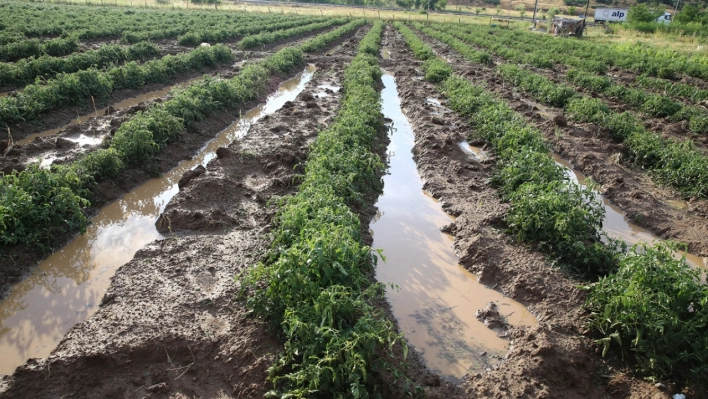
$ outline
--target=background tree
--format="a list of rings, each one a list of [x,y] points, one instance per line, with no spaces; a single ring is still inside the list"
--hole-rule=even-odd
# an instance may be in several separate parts
[[[575,15],[576,11],[576,7],[575,6],[572,6],[568,7],[568,14],[572,16]]]
[[[520,16],[523,18],[526,12],[526,8],[525,4],[520,4],[515,7],[515,10],[519,12]]]
[[[553,19],[556,15],[560,14],[560,10],[558,8],[554,7],[550,9],[549,8],[548,15],[550,19]]]
[[[664,12],[651,10],[644,4],[639,4],[630,8],[628,12],[627,20],[630,24],[654,22]]]
[[[415,4],[414,0],[396,0],[396,4],[400,7],[407,9],[411,9]]]
[[[688,4],[683,7],[681,11],[676,14],[674,21],[684,24],[694,22],[702,22],[705,18],[705,13],[702,13],[698,5],[694,4]]]

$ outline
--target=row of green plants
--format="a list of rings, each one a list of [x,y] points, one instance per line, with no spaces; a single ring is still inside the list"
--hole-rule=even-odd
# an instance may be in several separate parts
[[[318,22],[302,25],[287,29],[268,32],[263,32],[245,37],[238,42],[238,47],[242,49],[248,49],[276,42],[283,39],[319,30],[333,26],[342,25],[349,21],[348,19],[344,18],[338,19],[328,19],[322,22]]]
[[[31,57],[23,59],[15,63],[0,63],[0,86],[5,86],[25,84],[32,82],[39,77],[49,79],[60,73],[70,73],[94,67],[100,68],[115,64],[121,64],[128,61],[144,61],[159,54],[161,50],[157,45],[147,42],[142,42],[131,46],[125,47],[113,44],[106,44],[94,50],[71,54],[65,57],[56,57],[45,55],[37,58]]]
[[[694,103],[708,100],[708,90],[699,88],[694,85],[679,82],[669,81],[662,79],[654,78],[644,75],[640,75],[635,80],[635,84],[640,87],[659,91],[664,93],[669,96],[685,100]]]
[[[328,18],[299,16],[294,18],[290,18],[279,15],[248,15],[237,22],[231,21],[223,21],[206,25],[197,25],[191,24],[163,27],[151,30],[131,31],[122,32],[121,43],[129,44],[147,40],[156,40],[176,37],[179,45],[191,46],[206,42],[213,43],[222,42],[235,37],[289,28],[305,24],[326,21]]]
[[[495,32],[492,34],[483,34],[468,27],[456,27],[452,25],[434,24],[430,26],[436,30],[447,33],[453,36],[473,45],[489,51],[507,60],[530,65],[541,68],[552,68],[559,58],[566,64],[574,66],[582,65],[586,69],[605,71],[606,67],[588,60],[584,60],[568,54],[558,54],[548,48],[539,49],[520,46],[511,43],[512,39],[501,37]]]
[[[488,54],[474,49],[465,43],[451,35],[444,32],[432,29],[421,23],[414,22],[412,24],[417,30],[446,44],[454,49],[466,59],[473,62],[483,64],[488,64],[492,62],[492,57]]]
[[[262,261],[240,277],[242,292],[248,305],[256,314],[267,317],[279,330],[285,342],[283,350],[269,369],[269,378],[275,387],[267,396],[286,398],[330,397],[371,398],[382,397],[376,378],[376,372],[394,367],[390,358],[394,346],[405,344],[393,325],[372,303],[383,298],[385,286],[371,281],[376,257],[372,250],[362,242],[360,218],[350,208],[355,205],[364,205],[366,194],[380,193],[385,165],[377,152],[384,127],[379,87],[381,71],[372,52],[377,54],[380,43],[381,23],[377,22],[360,44],[361,51],[345,70],[343,86],[344,95],[339,112],[332,124],[320,132],[312,144],[297,193],[279,200],[271,249]]]
[[[570,118],[580,122],[591,122],[608,129],[613,138],[626,144],[629,159],[639,166],[650,170],[657,180],[678,190],[685,197],[708,197],[708,157],[699,150],[691,140],[680,141],[670,138],[665,140],[661,134],[646,130],[643,121],[629,112],[618,113],[611,110],[602,100],[578,95],[568,86],[558,84],[545,77],[515,65],[504,65],[497,68],[504,80],[532,96],[540,102],[565,109]]]
[[[663,95],[648,93],[640,89],[619,85],[613,82],[610,78],[575,69],[569,69],[565,78],[574,85],[590,89],[617,100],[652,117],[667,118],[675,120],[685,120],[689,122],[689,131],[698,134],[708,134],[708,111],[694,106],[687,106],[668,97]]]
[[[0,45],[25,40],[32,37],[53,36],[73,36],[82,39],[109,38],[119,37],[127,32],[153,31],[177,27],[184,29],[198,29],[205,26],[221,26],[238,25],[251,20],[261,19],[268,20],[272,15],[254,13],[189,10],[191,11],[162,9],[136,9],[120,7],[102,6],[62,5],[10,1],[0,3],[0,24],[3,28],[0,32]],[[303,18],[299,16],[288,16],[292,19]]]
[[[596,75],[585,66],[580,69],[573,68],[569,69],[565,77],[572,84],[594,90],[616,99],[653,117],[670,117],[674,120],[685,120],[689,122],[689,130],[694,133],[701,134],[708,134],[708,112],[694,106],[686,106],[663,95],[646,93],[642,90],[618,84],[606,76]],[[499,51],[499,55],[508,60],[520,63],[531,63],[535,66],[545,68],[552,68],[554,62],[560,62],[566,65],[573,64],[567,60],[574,57],[562,56],[557,56],[555,61],[545,55],[550,50],[544,49],[540,51],[533,49],[524,52],[507,46],[504,42],[489,44],[495,48],[495,52]],[[669,86],[676,85],[669,81],[642,76],[637,81],[646,81],[650,80],[656,85]],[[463,45],[451,46],[456,49]],[[466,39],[473,35],[465,35]],[[543,60],[542,64],[535,60]],[[426,29],[426,32],[434,30]],[[457,35],[461,35],[458,31]]]
[[[21,41],[15,42],[0,46],[0,61],[7,62],[11,62],[30,57],[39,57],[44,55],[55,56],[63,56],[77,51],[80,47],[80,43],[77,37],[59,37],[59,38],[43,40],[34,38]]]
[[[673,79],[683,74],[706,80],[708,80],[708,58],[701,54],[685,53],[643,44],[617,43],[605,44],[580,40],[560,40],[550,35],[540,35],[518,30],[502,30],[476,25],[457,26],[436,24],[434,28],[446,31],[455,36],[496,53],[505,58],[543,68],[550,68],[557,63],[602,74],[614,66],[660,78]]]
[[[304,52],[315,52],[324,48],[330,44],[335,40],[354,31],[360,27],[366,24],[366,21],[362,19],[356,19],[336,29],[326,33],[317,35],[317,36],[304,42],[300,47]]]
[[[50,170],[39,168],[38,164],[31,164],[25,170],[2,176],[0,180],[0,242],[1,246],[20,245],[45,251],[51,250],[64,233],[84,232],[89,221],[82,209],[88,206],[94,184],[105,179],[114,178],[127,167],[133,167],[157,173],[157,156],[166,145],[177,141],[188,127],[220,109],[238,107],[264,93],[271,74],[284,74],[304,65],[303,52],[297,48],[287,48],[262,61],[246,65],[236,77],[226,80],[205,77],[185,88],[171,90],[168,101],[152,103],[145,111],[136,113],[132,118],[121,125],[107,147],[91,152],[69,165],[52,165]]]
[[[109,97],[113,91],[126,88],[138,88],[152,82],[165,82],[182,72],[197,70],[202,68],[232,61],[233,57],[232,51],[224,45],[216,45],[211,47],[201,47],[189,52],[176,55],[169,55],[141,64],[132,61],[120,66],[113,67],[103,71],[91,68],[68,74],[62,73],[44,83],[37,83],[26,86],[23,92],[0,98],[0,126],[5,126],[15,122],[34,119],[56,107],[83,103],[92,98],[96,100]]]
[[[327,18],[304,17],[295,18],[280,16],[268,16],[270,18],[251,21],[247,24],[238,25],[226,24],[223,26],[211,26],[208,28],[202,28],[198,30],[192,30],[185,34],[179,36],[177,40],[179,45],[197,45],[203,42],[218,43],[236,37],[257,34],[263,32],[270,32],[318,22],[325,22]]]
[[[449,98],[451,108],[470,119],[475,136],[489,141],[498,157],[498,164],[492,180],[502,197],[512,205],[505,219],[509,229],[519,240],[534,243],[548,250],[564,264],[593,275],[600,276],[599,280],[584,287],[588,292],[586,305],[590,312],[588,323],[600,337],[597,342],[604,348],[603,356],[611,351],[634,366],[637,371],[654,380],[670,379],[682,383],[708,386],[704,377],[708,369],[708,287],[700,282],[700,271],[692,270],[684,259],[675,259],[676,244],[637,245],[629,249],[612,239],[606,239],[607,245],[600,242],[604,209],[591,189],[569,182],[563,170],[549,156],[550,149],[541,132],[503,102],[481,87],[453,74],[452,70],[444,61],[427,58],[423,66],[426,76],[432,74],[441,91]],[[406,41],[415,34],[402,24],[397,24]],[[410,39],[411,48],[421,46],[416,39]],[[447,67],[446,73],[439,72]]]

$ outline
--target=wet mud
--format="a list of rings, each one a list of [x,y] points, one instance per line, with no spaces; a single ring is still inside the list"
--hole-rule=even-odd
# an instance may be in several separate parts
[[[108,286],[110,278],[118,267],[130,260],[136,252],[151,241],[164,238],[156,229],[154,224],[161,212],[185,180],[182,176],[194,168],[204,170],[204,166],[219,153],[219,149],[244,135],[256,119],[269,114],[281,107],[289,99],[294,99],[312,77],[315,68],[311,66],[304,72],[281,84],[277,91],[271,95],[266,103],[246,113],[244,117],[221,132],[191,159],[182,162],[176,167],[158,178],[152,179],[101,210],[83,235],[79,236],[40,264],[31,276],[14,287],[8,298],[0,303],[0,324],[8,330],[5,334],[0,334],[0,354],[6,360],[0,368],[0,373],[8,374],[31,355],[35,357],[46,357],[72,325],[87,318],[96,311],[101,296]],[[51,288],[46,283],[46,276],[52,276]],[[22,308],[18,310],[16,305],[22,303]]]
[[[252,124],[242,139],[220,146],[206,167],[189,170],[177,179],[178,191],[165,207],[170,223],[164,239],[153,242],[137,252],[132,260],[118,269],[95,314],[72,329],[48,358],[29,361],[0,382],[1,397],[23,397],[30,392],[36,397],[57,397],[67,394],[89,397],[123,396],[128,397],[158,396],[183,397],[261,397],[271,387],[265,382],[266,370],[281,347],[276,335],[257,320],[247,317],[243,303],[235,300],[238,284],[234,284],[233,277],[259,259],[269,244],[268,232],[275,207],[268,200],[293,192],[298,163],[306,158],[308,145],[335,114],[341,95],[338,90],[354,49],[353,44],[339,54],[329,57],[309,57],[318,69],[297,99],[282,103],[282,108]],[[192,213],[201,210],[214,211],[205,216],[218,223],[190,224]],[[49,382],[38,388],[36,382],[48,377]]]
[[[386,33],[390,45],[393,69],[401,93],[402,107],[415,132],[414,158],[426,190],[441,202],[443,211],[457,219],[444,229],[454,237],[453,247],[461,264],[483,283],[527,306],[538,319],[538,327],[509,327],[509,338],[511,346],[500,363],[482,371],[465,376],[455,390],[435,397],[613,398],[636,397],[669,397],[668,392],[618,371],[617,365],[602,359],[591,338],[585,336],[584,292],[578,289],[579,282],[555,267],[541,254],[526,246],[513,241],[504,231],[503,218],[508,208],[507,204],[500,202],[498,193],[488,183],[496,163],[492,153],[488,159],[480,159],[458,144],[467,138],[472,129],[464,120],[446,108],[446,101],[434,86],[420,79],[422,71],[400,35],[390,28]],[[494,85],[493,76],[487,81],[486,76],[466,64],[463,72],[472,79]],[[440,105],[430,103],[427,98],[437,98]],[[470,313],[479,310],[486,314],[485,309],[469,309]]]

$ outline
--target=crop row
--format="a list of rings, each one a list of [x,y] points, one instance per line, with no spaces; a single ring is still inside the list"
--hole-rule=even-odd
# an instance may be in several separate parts
[[[575,85],[593,90],[615,99],[652,117],[669,118],[676,120],[685,120],[689,122],[689,130],[698,134],[708,134],[708,111],[694,106],[687,106],[666,96],[648,93],[643,90],[615,84],[610,78],[575,69],[569,69],[566,76],[567,80]]]
[[[654,176],[661,182],[677,189],[685,196],[708,197],[708,158],[697,148],[691,140],[679,141],[672,139],[664,139],[660,134],[646,130],[642,120],[628,112],[618,113],[610,110],[602,100],[579,96],[570,87],[558,84],[545,77],[515,65],[502,65],[498,69],[503,79],[531,95],[540,102],[553,106],[565,108],[571,118],[580,122],[591,122],[608,129],[613,138],[626,144],[629,158],[638,165],[651,170]]]
[[[521,47],[514,43],[511,43],[512,39],[503,37],[507,32],[500,33],[493,31],[487,34],[483,34],[475,29],[467,27],[457,27],[448,25],[434,24],[434,29],[447,33],[474,45],[487,50],[505,59],[534,66],[541,68],[552,68],[556,62],[560,62],[564,64],[577,67],[581,66],[586,69],[601,72],[607,71],[606,65],[589,60],[580,58],[571,54],[565,53],[558,54],[553,50],[549,48],[532,48],[528,45]]]
[[[81,47],[78,38],[73,37],[59,38],[47,40],[33,39],[29,39],[0,46],[0,61],[9,62],[15,61],[27,57],[39,57],[44,55],[55,56],[63,56],[75,52]]]
[[[235,37],[273,31],[316,22],[326,21],[328,18],[316,17],[287,17],[279,15],[259,15],[245,18],[237,22],[223,21],[218,24],[202,25],[185,25],[171,26],[148,30],[134,31],[124,31],[120,41],[125,44],[129,44],[149,40],[156,40],[177,37],[177,43],[181,45],[197,45],[203,42],[215,43],[222,42]]]
[[[14,122],[31,119],[56,107],[83,103],[90,98],[101,99],[108,97],[114,90],[126,88],[137,88],[152,82],[165,82],[179,73],[231,61],[233,57],[230,49],[222,44],[209,47],[200,47],[190,52],[176,55],[167,55],[160,59],[149,61],[143,64],[138,64],[134,61],[103,71],[93,68],[68,74],[60,74],[43,84],[38,83],[26,86],[23,92],[10,96],[0,97],[0,125],[7,125]]]
[[[302,52],[295,48],[287,48],[260,62],[246,65],[237,76],[229,80],[206,78],[191,84],[188,88],[173,90],[168,100],[160,103],[154,103],[144,112],[140,112],[121,125],[110,142],[109,148],[100,149],[90,153],[70,165],[54,165],[50,170],[42,169],[36,164],[32,164],[22,171],[3,176],[0,180],[0,245],[23,245],[47,250],[56,244],[56,239],[66,232],[84,231],[88,221],[82,210],[87,204],[96,181],[115,177],[126,167],[131,166],[156,171],[156,156],[166,144],[176,141],[188,126],[221,108],[235,108],[263,93],[271,73],[285,73],[303,64]],[[225,47],[216,46],[211,49],[229,58],[231,53]]]
[[[581,68],[574,68],[567,71],[566,79],[575,85],[595,90],[617,99],[627,105],[644,112],[653,117],[671,117],[675,120],[688,120],[690,131],[699,134],[708,133],[708,112],[695,106],[686,106],[666,96],[647,93],[639,89],[629,87],[613,82],[609,77],[596,75],[591,71],[603,68],[592,68],[593,63],[579,62],[570,62],[580,60],[575,57],[564,55],[555,55],[549,54],[549,50],[544,48],[540,50],[533,48],[516,48],[503,41],[495,41],[491,39],[481,39],[473,35],[465,34],[458,31],[454,34],[477,46],[480,42],[485,41],[484,47],[489,46],[494,53],[508,60],[544,68],[552,68],[555,61],[571,66],[581,66]],[[688,85],[679,86],[672,82],[641,76],[636,81],[647,84],[676,87],[673,94],[690,94],[689,99],[701,94],[696,90],[690,91]],[[426,28],[426,34],[435,33],[432,29]],[[420,30],[421,24],[416,25]],[[452,46],[457,50],[459,46]]]
[[[492,57],[488,54],[474,49],[464,42],[447,33],[429,28],[425,25],[421,23],[413,23],[414,26],[420,31],[425,34],[441,41],[454,49],[466,59],[473,62],[483,64],[488,64],[492,62]]]
[[[123,47],[113,44],[104,45],[95,50],[72,54],[65,57],[42,56],[38,58],[29,58],[21,60],[16,63],[0,63],[0,86],[24,84],[34,81],[38,76],[46,79],[51,78],[60,73],[70,73],[93,67],[101,68],[113,64],[119,64],[129,61],[143,61],[160,53],[160,49],[157,45],[147,42],[142,42],[128,47]]]
[[[50,35],[72,36],[83,39],[119,37],[126,32],[138,32],[178,27],[186,29],[195,27],[236,25],[260,19],[267,20],[275,16],[251,13],[230,13],[207,11],[192,11],[188,12],[162,9],[162,10],[131,9],[112,7],[68,5],[31,4],[10,1],[0,4],[0,23],[4,28],[0,34],[0,45],[24,40],[28,37],[36,37]],[[297,16],[289,16],[293,19],[302,18]]]
[[[682,74],[708,80],[708,58],[701,54],[685,53],[643,44],[620,43],[612,44],[604,44],[578,40],[558,40],[550,35],[541,35],[515,30],[504,30],[474,25],[467,25],[463,27],[436,25],[454,35],[461,34],[468,38],[474,38],[483,47],[493,45],[499,48],[507,47],[516,52],[526,53],[538,59],[539,64],[528,63],[540,67],[548,67],[547,62],[558,63],[599,73],[603,73],[610,67],[614,66],[662,78],[672,79]]]
[[[302,182],[296,194],[279,201],[272,248],[264,260],[241,277],[242,290],[250,292],[246,303],[259,314],[268,316],[274,325],[278,326],[285,341],[285,348],[269,371],[275,390],[268,395],[297,398],[311,397],[316,392],[318,397],[370,398],[379,396],[374,373],[385,365],[394,345],[403,341],[390,321],[371,302],[383,297],[384,285],[370,282],[375,260],[372,249],[362,243],[360,219],[349,207],[364,202],[364,194],[380,192],[383,185],[380,177],[386,168],[377,152],[380,134],[384,128],[378,89],[381,73],[375,57],[380,45],[381,23],[377,22],[360,44],[360,51],[345,71],[343,85],[344,97],[339,111],[333,123],[321,132],[311,146]]]
[[[183,45],[196,45],[205,42],[215,43],[224,41],[236,37],[280,30],[320,22],[324,22],[328,18],[302,17],[296,18],[281,16],[271,16],[266,20],[261,20],[253,21],[243,25],[225,24],[221,26],[211,26],[208,28],[201,28],[198,30],[192,30],[178,37],[178,44]]]
[[[242,39],[238,44],[239,47],[243,49],[248,49],[272,43],[287,38],[315,31],[329,27],[339,25],[346,23],[348,19],[340,18],[342,19],[328,19],[323,22],[318,22],[283,30],[279,30],[270,32],[265,32],[248,36]]]
[[[366,23],[366,21],[362,19],[356,19],[336,29],[326,33],[317,35],[317,36],[303,43],[300,47],[304,52],[314,52],[320,50],[331,43],[335,40],[351,32],[352,32]]]
[[[708,90],[698,88],[694,85],[684,83],[669,81],[662,79],[654,78],[644,75],[640,75],[635,80],[635,84],[640,87],[651,89],[658,90],[666,94],[666,95],[678,98],[694,103],[708,100]]]
[[[671,378],[682,383],[693,383],[706,388],[708,348],[708,287],[700,283],[700,272],[691,269],[684,260],[674,258],[675,245],[657,244],[653,247],[643,245],[632,247],[629,251],[615,240],[607,239],[607,245],[600,242],[604,210],[592,190],[569,182],[564,172],[548,155],[550,149],[544,141],[542,132],[525,122],[524,118],[483,88],[453,74],[452,70],[443,60],[427,58],[423,66],[426,76],[432,76],[442,92],[448,97],[453,110],[469,118],[477,136],[490,142],[499,159],[492,183],[498,187],[501,197],[511,204],[506,220],[510,230],[519,240],[538,243],[575,270],[602,276],[598,281],[585,287],[589,292],[586,304],[591,313],[588,323],[604,337],[597,341],[604,348],[603,355],[610,350],[617,351],[626,359],[631,358],[639,371],[655,379]],[[413,49],[423,45],[411,30],[401,24],[396,25]]]

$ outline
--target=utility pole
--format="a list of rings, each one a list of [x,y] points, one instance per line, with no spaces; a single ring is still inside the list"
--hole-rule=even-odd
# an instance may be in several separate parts
[[[583,23],[583,28],[585,28],[586,24],[586,22],[589,6],[590,1],[588,0],[586,5],[586,9],[584,14]]]
[[[538,7],[538,0],[536,0],[534,8],[533,19],[533,27],[536,28],[536,15]]]

